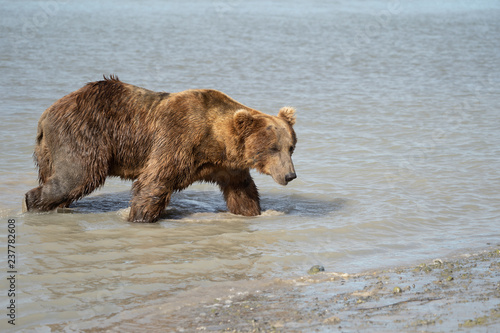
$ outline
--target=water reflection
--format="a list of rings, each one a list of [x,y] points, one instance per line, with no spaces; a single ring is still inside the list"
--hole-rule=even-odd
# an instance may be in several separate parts
[[[297,216],[305,216],[310,217],[327,215],[340,210],[347,204],[348,200],[343,198],[336,198],[328,199],[323,196],[306,195],[295,193],[264,193],[261,197],[261,204],[263,208],[263,215],[270,215],[273,211],[279,214],[287,214]],[[191,217],[202,214],[218,214],[228,212],[221,193],[216,190],[186,190],[174,194],[169,205],[161,216],[162,219],[173,220],[189,219]],[[74,213],[89,214],[117,212],[121,210],[123,216],[129,207],[129,203],[131,196],[130,192],[126,191],[112,193],[101,193],[86,197],[74,203],[67,209],[59,209],[57,213]],[[228,217],[235,218],[244,218],[228,213],[219,217],[223,219]]]

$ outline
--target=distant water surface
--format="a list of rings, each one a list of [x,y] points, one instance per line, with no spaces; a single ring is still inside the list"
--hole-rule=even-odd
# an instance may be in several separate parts
[[[393,265],[409,264],[454,253],[479,249],[500,241],[500,4],[496,1],[192,1],[177,3],[162,1],[22,1],[0,1],[0,147],[0,204],[2,251],[6,249],[7,219],[16,218],[17,233],[19,325],[15,329],[57,331],[97,330],[116,326],[123,311],[159,304],[175,304],[201,288],[200,297],[216,296],[219,287],[239,281],[257,285],[263,279],[303,275],[312,265],[321,264],[329,271],[354,272]],[[103,74],[116,74],[124,81],[150,89],[173,92],[191,88],[218,88],[244,104],[275,115],[281,106],[295,105],[298,117],[296,130],[299,140],[294,157],[298,178],[283,188],[269,177],[255,174],[264,212],[261,217],[247,218],[228,214],[220,192],[212,185],[197,184],[174,196],[164,218],[158,224],[144,225],[126,223],[130,183],[111,178],[102,190],[74,204],[69,214],[21,214],[21,201],[25,192],[36,186],[36,172],[32,159],[37,122],[42,112],[57,99],[89,82],[100,79]],[[6,291],[6,255],[1,257],[1,289]]]

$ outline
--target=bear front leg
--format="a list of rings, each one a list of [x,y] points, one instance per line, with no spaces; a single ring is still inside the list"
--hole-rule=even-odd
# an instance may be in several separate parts
[[[221,172],[217,175],[216,180],[222,191],[229,211],[234,214],[246,216],[255,216],[261,214],[260,200],[257,188],[250,174],[249,170],[229,170],[231,171]]]
[[[128,220],[129,222],[152,223],[157,221],[161,213],[168,204],[169,203],[172,191],[170,191],[163,186],[157,186],[151,185],[144,187],[140,186],[140,183],[136,182],[134,185],[133,197],[131,201],[131,206]]]

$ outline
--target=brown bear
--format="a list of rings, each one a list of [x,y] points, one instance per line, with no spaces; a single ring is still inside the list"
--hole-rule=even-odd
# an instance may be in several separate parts
[[[270,176],[279,184],[285,185],[296,177],[291,157],[297,141],[293,126],[295,122],[295,110],[289,106],[281,108],[277,116],[271,116],[245,106],[217,90],[191,90],[175,93],[156,92],[121,82],[117,77],[112,76],[100,81],[90,83],[58,100],[43,113],[38,124],[34,157],[39,170],[39,186],[26,193],[23,204],[25,211],[48,211],[61,207],[65,207],[103,185],[107,176],[117,176],[123,179],[136,180],[133,184],[129,222],[155,222],[169,201],[172,193],[184,189],[196,181],[212,182],[219,185],[231,213],[248,216],[260,215],[261,210],[257,188],[249,172],[250,167]]]

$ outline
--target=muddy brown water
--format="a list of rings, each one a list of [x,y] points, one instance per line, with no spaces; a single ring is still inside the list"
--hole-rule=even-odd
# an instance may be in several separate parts
[[[303,276],[312,265],[323,265],[327,271],[353,274],[376,268],[412,264],[458,252],[479,250],[500,240],[500,116],[500,7],[496,1],[337,1],[333,2],[195,1],[172,2],[154,1],[0,1],[0,125],[1,137],[0,182],[1,252],[7,253],[8,219],[16,220],[17,324],[13,329],[2,312],[0,324],[4,330],[50,331],[57,327],[73,331],[105,327],[122,313],[138,313],[156,304],[178,304],[188,299],[224,297],[224,287],[238,282],[256,289],[268,279]],[[126,220],[131,183],[109,178],[104,188],[74,204],[66,213],[21,214],[21,199],[25,192],[37,185],[32,155],[38,118],[55,100],[89,82],[100,79],[103,74],[117,74],[123,81],[158,91],[179,91],[191,88],[219,89],[242,103],[273,115],[284,105],[296,106],[298,144],[293,157],[298,177],[285,188],[275,184],[270,177],[254,174],[261,195],[264,215],[249,219],[227,213],[221,194],[214,186],[199,183],[174,196],[160,223],[149,225],[129,224]],[[0,261],[2,308],[7,306],[7,254],[1,254]],[[145,327],[161,329],[146,321]]]

